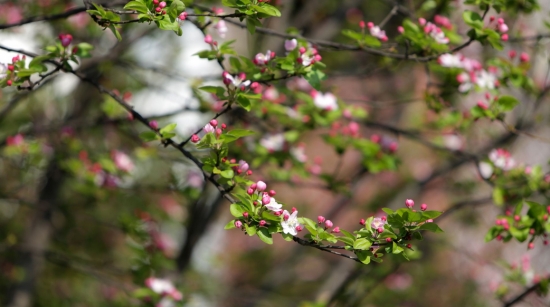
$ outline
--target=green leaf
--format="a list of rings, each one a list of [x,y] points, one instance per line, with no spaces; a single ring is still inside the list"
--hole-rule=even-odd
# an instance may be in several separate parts
[[[438,217],[443,213],[439,211],[425,211],[421,213],[424,220],[430,219],[434,219]]]
[[[398,254],[403,252],[404,250],[403,248],[398,245],[394,242],[393,241],[392,249],[392,253],[394,254]]]
[[[432,222],[430,223],[425,223],[419,227],[419,230],[426,230],[431,231],[436,233],[440,233],[444,231],[436,224]]]
[[[244,108],[246,111],[250,111],[251,109],[251,104],[249,100],[249,99],[242,95],[238,95],[237,98],[237,104]]]
[[[122,38],[120,34],[116,28],[112,23],[110,26],[109,24],[109,28],[113,33],[119,42],[120,41],[122,40]]]
[[[496,205],[501,206],[504,204],[504,191],[503,189],[499,187],[495,187],[492,194],[493,198],[493,201]]]
[[[481,17],[478,13],[470,11],[465,11],[463,14],[463,18],[466,24],[470,26],[475,29],[479,29],[479,30],[483,28],[483,21]]]
[[[230,210],[231,214],[235,217],[242,217],[245,210],[242,205],[241,205],[238,203],[234,203],[230,205]]]
[[[268,231],[268,229],[261,227],[257,233],[258,237],[264,242],[271,245],[272,243],[273,245],[273,240],[271,235]]]
[[[391,209],[387,208],[382,208],[382,212],[383,211],[389,215],[394,213],[395,212]]]
[[[227,179],[232,179],[234,176],[234,171],[230,169],[226,170],[225,170],[220,173],[221,176]]]
[[[281,233],[282,236],[285,241],[293,241],[293,236],[291,234]]]
[[[251,5],[250,7],[256,10],[257,12],[266,14],[267,15],[271,16],[280,17],[281,15],[280,11],[277,8],[265,3],[261,6],[257,5]]]
[[[353,245],[353,248],[357,250],[367,250],[372,246],[372,242],[365,238],[360,238],[355,241]]]
[[[235,225],[235,220],[233,220],[229,221],[225,226],[224,229],[227,230],[231,229],[236,228]]]
[[[144,14],[149,12],[148,8],[147,8],[146,4],[141,1],[131,1],[125,5],[124,8],[125,9],[130,10],[134,10],[138,12],[138,13],[142,13]]]
[[[358,250],[354,251],[360,261],[365,264],[369,264],[371,259],[370,255],[372,255],[373,254],[368,251],[361,250]]]
[[[202,90],[211,93],[215,94],[218,96],[223,96],[225,92],[225,88],[218,86],[204,86],[199,88],[199,90]]]
[[[337,237],[337,239],[343,242],[347,245],[353,246],[354,244],[354,240],[350,238],[345,236],[340,236],[342,237]]]
[[[157,134],[155,132],[151,131],[147,131],[140,133],[140,137],[143,141],[147,142],[151,141],[156,140],[159,138]]]
[[[317,69],[313,69],[307,73],[304,77],[309,83],[311,86],[317,90],[320,90],[321,85],[321,81],[325,79],[326,77],[325,73]]]
[[[249,236],[253,236],[256,235],[257,231],[257,226],[254,225],[250,226],[249,225],[245,223],[244,225],[245,227],[246,232]]]
[[[512,110],[519,102],[516,98],[512,96],[505,95],[500,97],[499,98],[496,102],[496,103],[500,110],[504,112]]]
[[[171,123],[173,124],[170,124],[161,129],[160,128],[160,133],[164,135],[166,133],[172,132],[176,127],[178,125],[175,123]]]
[[[243,129],[234,129],[226,133],[229,135],[233,136],[237,138],[240,138],[252,135],[256,134],[255,133],[254,131]]]
[[[362,39],[362,43],[365,45],[372,47],[380,47],[381,45],[381,44],[380,40],[370,35],[364,35],[366,36]]]

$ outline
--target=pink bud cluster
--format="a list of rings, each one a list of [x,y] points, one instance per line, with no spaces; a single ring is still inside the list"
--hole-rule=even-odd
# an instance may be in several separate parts
[[[379,40],[384,42],[388,41],[388,38],[385,32],[386,31],[381,30],[379,26],[375,26],[373,22],[368,22],[366,25],[369,31],[370,35],[371,35],[379,39]],[[359,25],[363,30],[365,27],[365,23],[364,21],[360,21]]]
[[[268,64],[270,60],[274,59],[275,57],[275,52],[268,50],[267,50],[265,54],[260,53],[256,54],[256,55],[253,60],[253,63],[258,66],[264,66]]]
[[[165,9],[167,5],[167,4],[165,1],[153,0],[153,4],[155,8],[155,12],[158,14],[160,14],[164,15],[168,12]]]
[[[497,18],[493,16],[492,15],[489,19],[489,25],[491,25],[496,19],[496,25],[494,26],[497,31],[501,33],[501,40],[504,41],[508,41],[509,37],[507,33],[509,29],[503,18]]]
[[[439,15],[435,15],[434,18],[434,20],[435,24],[436,24],[447,29],[451,30],[453,27],[450,20],[447,17]]]
[[[405,204],[406,207],[410,209],[412,209],[413,208],[415,203],[414,200],[410,199],[406,199]],[[422,211],[426,211],[428,207],[428,205],[426,204],[421,204],[420,209]]]
[[[250,80],[246,80],[246,73],[242,72],[236,75],[232,75],[226,71],[225,70],[222,74],[222,80],[225,85],[232,89],[239,89],[242,91],[246,90],[249,86],[252,89],[254,89],[260,85],[256,82],[251,82]]]
[[[530,61],[530,57],[526,52],[522,52],[520,55],[519,59],[521,63],[526,63]],[[512,60],[516,57],[517,53],[515,50],[510,50],[508,54],[511,60],[512,58]]]
[[[322,59],[321,55],[319,54],[317,49],[313,47],[309,47],[307,48],[302,46],[298,48],[299,53],[299,57],[297,58],[297,62],[302,65],[305,66],[309,66],[321,61]],[[285,46],[286,48],[286,43]]]
[[[219,126],[218,123],[217,119],[212,119],[209,123],[204,126],[202,130],[203,131],[207,134],[210,133],[215,134],[216,138],[219,138],[220,136],[227,127],[227,125],[223,123]],[[193,134],[190,139],[192,143],[198,143],[201,139],[199,135],[195,134]]]
[[[424,27],[424,31],[425,33],[430,35],[437,43],[442,44],[448,44],[449,40],[445,35],[441,28],[440,28],[436,25],[430,22],[428,22],[423,18],[419,18],[419,24]]]
[[[462,73],[458,74],[456,78],[460,85],[457,89],[461,92],[466,92],[473,88],[474,84],[480,88],[491,90],[501,85],[497,77],[497,68],[491,66],[484,70],[480,62],[476,60],[468,58],[458,53],[459,54],[443,54],[438,58],[438,62],[441,66],[451,68],[460,68],[464,70]]]
[[[317,219],[318,224],[324,224],[325,231],[331,228],[332,228],[332,233],[340,233],[340,228],[337,226],[333,228],[334,224],[333,226],[333,222],[330,220],[326,220],[326,218],[322,216],[318,216]]]
[[[331,125],[331,129],[329,133],[329,135],[333,137],[341,135],[344,136],[348,136],[352,137],[357,138],[361,136],[360,130],[360,126],[357,122],[353,121],[352,121],[347,124],[343,125],[343,124],[339,122],[335,122]]]

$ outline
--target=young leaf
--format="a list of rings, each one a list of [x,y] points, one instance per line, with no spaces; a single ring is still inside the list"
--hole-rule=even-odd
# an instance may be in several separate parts
[[[273,245],[273,240],[271,235],[266,228],[263,227],[259,229],[257,233],[258,237],[264,242],[271,245],[272,243]]]

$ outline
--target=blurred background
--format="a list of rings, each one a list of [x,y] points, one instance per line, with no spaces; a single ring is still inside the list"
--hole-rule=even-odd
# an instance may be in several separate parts
[[[303,168],[308,177],[289,176],[289,164],[251,163],[254,180],[265,180],[277,193],[277,200],[314,220],[320,214],[344,229],[359,229],[359,219],[379,214],[382,207],[401,208],[408,197],[435,210],[448,211],[437,221],[445,234],[427,234],[411,254],[411,262],[388,256],[382,264],[364,265],[276,238],[273,247],[223,226],[230,220],[229,204],[212,185],[204,183],[199,169],[177,151],[153,143],[144,144],[137,135],[144,129],[132,121],[116,102],[69,74],[55,74],[31,92],[5,88],[0,94],[0,296],[2,306],[139,306],[145,304],[133,294],[151,274],[172,279],[184,295],[184,306],[503,306],[503,301],[523,291],[523,285],[505,282],[510,275],[528,286],[550,271],[549,248],[538,241],[533,251],[518,243],[484,242],[485,234],[503,208],[493,205],[492,188],[479,176],[475,161],[454,151],[463,150],[484,159],[492,148],[507,147],[520,165],[542,165],[545,173],[550,155],[549,99],[522,92],[513,93],[522,103],[507,119],[508,123],[530,122],[524,133],[513,133],[501,124],[484,120],[459,128],[442,125],[437,119],[467,112],[482,94],[445,94],[449,112],[438,115],[426,102],[427,93],[439,92],[437,74],[424,64],[386,59],[358,52],[318,48],[327,67],[323,90],[337,95],[341,102],[366,111],[369,118],[361,124],[360,134],[367,138],[377,135],[388,143],[397,142],[397,171],[367,172],[362,155],[351,148],[340,155],[324,140],[331,127],[314,129],[299,136],[309,162]],[[14,27],[0,31],[0,45],[36,53],[56,41],[58,33],[72,33],[75,42],[87,42],[94,45],[93,56],[73,68],[110,89],[116,89],[139,113],[164,125],[177,122],[177,135],[184,140],[220,110],[220,103],[196,89],[203,84],[220,85],[222,69],[217,62],[198,58],[193,54],[209,48],[192,18],[182,23],[183,37],[142,23],[122,26],[120,43],[109,30],[104,31],[84,11],[69,18]],[[264,27],[283,33],[290,28],[307,38],[352,43],[340,32],[346,28],[358,29],[359,20],[384,23],[390,42],[405,18],[448,16],[463,37],[467,29],[460,16],[466,7],[461,1],[327,0],[279,0],[282,17],[265,20]],[[529,72],[537,88],[547,86],[549,38],[510,43],[501,53],[474,43],[461,53],[481,61],[514,50],[529,52],[533,63]],[[258,52],[272,51],[284,56],[284,38],[258,33],[252,36],[240,26],[228,22],[225,36],[212,27],[206,29],[220,42],[236,39],[234,46],[238,54],[251,58]],[[11,24],[32,16],[49,15],[84,6],[81,1],[0,1],[0,23]],[[548,19],[548,3],[541,1],[541,10],[529,15],[505,15],[512,30],[525,36],[546,32],[543,21]],[[277,123],[261,124],[266,118],[260,111],[247,114],[237,109],[222,117],[221,122],[249,127],[260,135],[285,129]],[[281,99],[304,86],[300,80],[291,79],[274,82]],[[549,299],[530,295],[514,306],[549,306]],[[246,143],[234,147],[236,159],[247,157]],[[1,50],[0,62],[9,63],[16,53]],[[204,7],[222,7],[216,1],[199,1]],[[337,182],[341,189],[332,188],[326,182]]]

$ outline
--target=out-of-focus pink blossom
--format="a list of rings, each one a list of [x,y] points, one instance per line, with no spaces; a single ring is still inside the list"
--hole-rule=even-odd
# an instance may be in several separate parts
[[[111,153],[111,157],[117,168],[122,171],[127,172],[131,172],[134,168],[135,167],[130,157],[121,151],[113,150]]]

